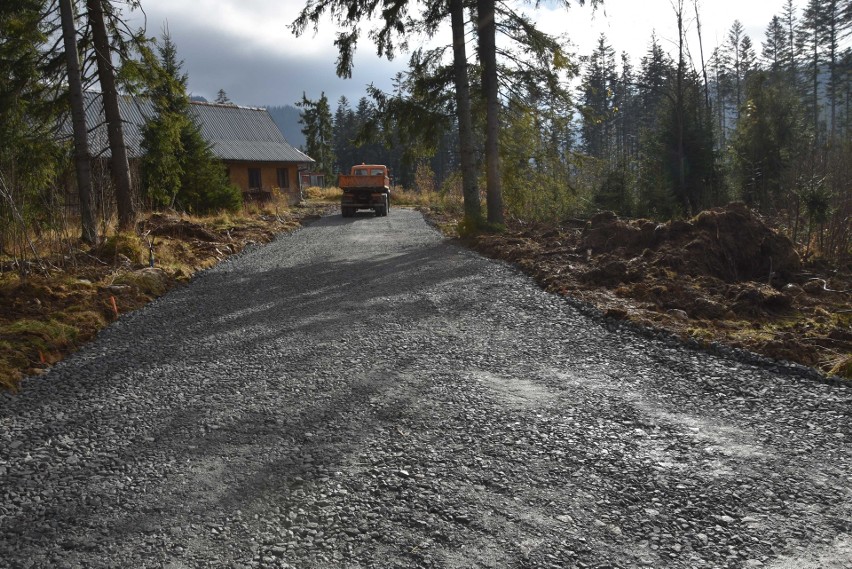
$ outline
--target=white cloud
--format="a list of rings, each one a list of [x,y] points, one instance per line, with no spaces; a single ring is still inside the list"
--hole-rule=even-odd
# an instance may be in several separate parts
[[[389,91],[392,77],[406,66],[407,56],[401,53],[393,63],[376,57],[374,46],[364,37],[360,43],[352,80],[342,80],[335,76],[336,49],[333,44],[336,28],[329,20],[322,22],[316,35],[310,28],[298,39],[290,30],[290,25],[304,5],[304,0],[142,0],[150,35],[160,36],[162,25],[167,22],[190,79],[190,90],[211,99],[223,87],[235,102],[243,104],[293,104],[305,90],[309,98],[317,98],[323,90],[332,102],[342,94],[354,102],[365,94],[365,87],[369,82]],[[569,10],[544,1],[540,10],[529,12],[540,27],[554,34],[567,34],[580,55],[590,53],[602,32],[617,52],[628,51],[636,64],[646,51],[653,29],[666,49],[673,51],[676,29],[670,0],[608,0],[593,14],[588,2],[581,8],[575,0]],[[706,56],[723,40],[734,19],[740,19],[758,51],[765,27],[774,14],[780,13],[784,0],[701,0],[701,14]],[[692,1],[687,0],[688,23],[694,58],[698,57]],[[449,34],[442,33],[436,42],[449,42]]]

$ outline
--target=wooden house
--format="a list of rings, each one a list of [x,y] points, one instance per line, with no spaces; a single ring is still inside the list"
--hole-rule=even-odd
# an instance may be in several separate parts
[[[288,143],[266,109],[233,105],[192,101],[190,105],[191,116],[199,126],[203,137],[211,146],[213,152],[226,169],[230,181],[242,190],[245,198],[263,199],[271,196],[274,191],[282,192],[293,204],[300,199],[302,189],[300,172],[310,168],[315,161]],[[146,98],[121,95],[119,99],[121,115],[124,121],[124,134],[129,160],[137,162],[142,156],[142,135],[144,124],[154,113],[153,106]],[[108,158],[110,153],[99,93],[86,93],[87,118],[90,131],[90,152],[95,160]]]

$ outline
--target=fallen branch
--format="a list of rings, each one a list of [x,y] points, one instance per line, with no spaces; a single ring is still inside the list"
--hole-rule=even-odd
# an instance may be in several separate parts
[[[818,277],[807,279],[810,281],[817,281],[821,282],[823,286],[823,290],[827,292],[846,294],[847,293],[852,292],[852,289],[840,290],[829,289],[826,280]]]

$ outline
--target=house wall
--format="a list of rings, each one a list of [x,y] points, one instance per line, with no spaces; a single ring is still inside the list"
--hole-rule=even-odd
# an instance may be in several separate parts
[[[289,186],[285,188],[280,188],[281,192],[293,199],[297,199],[300,195],[298,166],[294,164],[261,162],[256,163],[250,162],[225,162],[230,181],[244,192],[249,192],[249,169],[256,168],[260,170],[261,178],[261,188],[268,191],[279,186],[277,172],[278,168],[286,168],[289,172]]]

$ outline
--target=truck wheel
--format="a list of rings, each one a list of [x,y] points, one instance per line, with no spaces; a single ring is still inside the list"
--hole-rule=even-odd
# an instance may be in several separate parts
[[[343,207],[342,210],[342,217],[352,217],[354,214],[354,209],[350,207]]]
[[[383,201],[383,205],[377,208],[376,209],[376,216],[381,216],[383,217],[388,215],[388,203],[387,196],[384,196]]]

